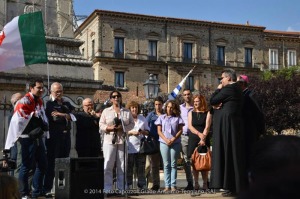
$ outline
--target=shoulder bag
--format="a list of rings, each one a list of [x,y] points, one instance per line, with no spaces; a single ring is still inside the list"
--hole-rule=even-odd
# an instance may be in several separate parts
[[[138,153],[142,154],[149,155],[157,153],[160,151],[159,143],[155,138],[151,136],[146,136],[148,137],[143,136],[142,140],[141,138],[140,148],[140,152]]]

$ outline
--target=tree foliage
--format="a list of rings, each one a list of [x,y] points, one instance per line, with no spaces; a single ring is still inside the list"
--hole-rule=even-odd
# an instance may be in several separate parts
[[[262,77],[251,77],[250,80],[251,83],[250,88],[255,91],[258,98],[262,105],[263,110],[265,114],[266,126],[268,131],[275,131],[280,134],[282,130],[291,128],[296,129],[300,129],[300,67],[295,67],[287,68],[274,72],[267,71],[263,73]]]

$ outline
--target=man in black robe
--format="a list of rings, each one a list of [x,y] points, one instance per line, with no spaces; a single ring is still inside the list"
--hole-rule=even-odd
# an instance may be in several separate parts
[[[232,196],[239,192],[246,182],[245,162],[245,158],[243,145],[244,141],[243,124],[242,114],[243,96],[242,91],[238,84],[235,83],[237,79],[235,71],[232,69],[225,69],[222,73],[222,77],[219,79],[221,83],[213,94],[210,100],[210,104],[214,107],[213,122],[213,141],[211,179],[211,188],[229,190],[222,195],[224,196]]]
[[[76,135],[76,142],[75,147],[79,158],[80,157],[100,157],[101,147],[99,128],[99,120],[101,113],[96,113],[94,110],[94,105],[91,99],[89,98],[85,98],[82,103],[84,112],[78,113],[75,115],[77,120],[76,123],[77,130]]]
[[[244,100],[242,111],[244,125],[245,141],[246,165],[246,167],[247,171],[249,167],[250,155],[252,149],[254,144],[258,141],[260,136],[264,134],[265,130],[265,123],[264,114],[263,112],[260,104],[255,96],[255,92],[254,92],[248,88],[249,80],[248,76],[244,75],[240,75],[238,78],[237,84],[240,86],[243,92]]]

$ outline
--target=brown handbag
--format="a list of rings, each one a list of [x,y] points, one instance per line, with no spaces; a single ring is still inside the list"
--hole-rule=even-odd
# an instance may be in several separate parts
[[[207,147],[207,152],[205,153],[199,153],[199,152],[198,148],[202,146],[198,146],[194,151],[191,158],[192,158],[192,165],[194,170],[201,171],[210,171],[211,169],[211,152],[209,148],[210,147],[204,146]]]

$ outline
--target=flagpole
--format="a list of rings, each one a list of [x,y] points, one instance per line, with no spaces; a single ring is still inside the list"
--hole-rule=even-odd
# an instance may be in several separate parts
[[[47,62],[47,74],[48,88],[48,95],[50,95],[50,91],[49,88],[50,84],[49,75],[49,62]]]
[[[193,71],[196,66],[194,66],[184,78],[176,87],[168,96],[168,100],[174,100],[177,96],[185,82],[187,78]]]

